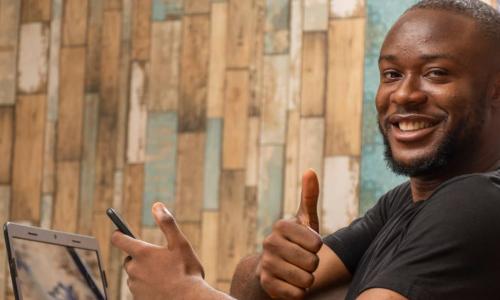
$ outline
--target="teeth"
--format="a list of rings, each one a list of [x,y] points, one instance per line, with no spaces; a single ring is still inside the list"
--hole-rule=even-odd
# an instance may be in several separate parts
[[[426,128],[431,127],[431,124],[427,122],[423,121],[418,122],[412,121],[403,121],[399,123],[399,128],[403,131],[414,131]]]

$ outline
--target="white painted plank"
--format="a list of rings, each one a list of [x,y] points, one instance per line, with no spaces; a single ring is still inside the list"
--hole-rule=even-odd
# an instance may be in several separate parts
[[[58,114],[59,92],[59,61],[61,41],[61,22],[63,6],[62,0],[52,0],[52,15],[50,27],[50,48],[48,72],[49,72],[47,96],[47,119],[50,121],[56,121]]]
[[[147,120],[147,108],[145,96],[146,81],[146,71],[149,65],[138,62],[133,62],[132,65],[130,89],[130,99],[128,136],[127,159],[129,163],[140,163],[145,161],[146,136]]]
[[[328,28],[328,17],[329,12],[328,7],[328,0],[304,0],[304,31],[326,31]]]
[[[42,92],[45,88],[47,82],[48,64],[48,51],[49,41],[48,36],[49,32],[47,24],[38,22],[36,23],[26,23],[21,26],[19,54],[18,71],[18,88],[21,93],[33,93]]]
[[[330,0],[330,16],[334,18],[343,18],[356,17],[360,17],[365,15],[365,0]]]

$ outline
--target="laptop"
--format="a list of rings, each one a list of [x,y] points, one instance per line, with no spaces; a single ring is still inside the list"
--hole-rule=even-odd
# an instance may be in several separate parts
[[[107,300],[106,290],[107,286],[106,278],[99,252],[97,240],[93,237],[38,228],[8,222],[4,226],[4,234],[8,256],[8,262],[15,296],[17,300],[65,300],[73,299],[96,300]]]

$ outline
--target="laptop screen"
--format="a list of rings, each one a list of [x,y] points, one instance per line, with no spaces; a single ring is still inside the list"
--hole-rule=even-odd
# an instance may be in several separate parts
[[[12,243],[13,253],[16,261],[18,277],[20,284],[20,292],[24,300],[45,300],[49,299],[62,300],[105,300],[105,294],[97,251],[46,243],[36,241],[17,238],[12,238]]]

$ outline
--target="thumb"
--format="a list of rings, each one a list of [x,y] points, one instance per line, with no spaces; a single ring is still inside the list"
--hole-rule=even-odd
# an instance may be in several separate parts
[[[186,239],[177,224],[173,216],[163,204],[157,201],[152,207],[153,215],[157,224],[163,232],[165,237],[167,241],[168,247],[171,250],[179,246],[179,244],[185,242]]]
[[[296,216],[301,224],[305,225],[309,227],[317,233],[319,233],[319,220],[317,210],[318,199],[319,193],[319,184],[317,176],[315,172],[311,168],[303,174],[302,181],[302,191],[300,205]]]

